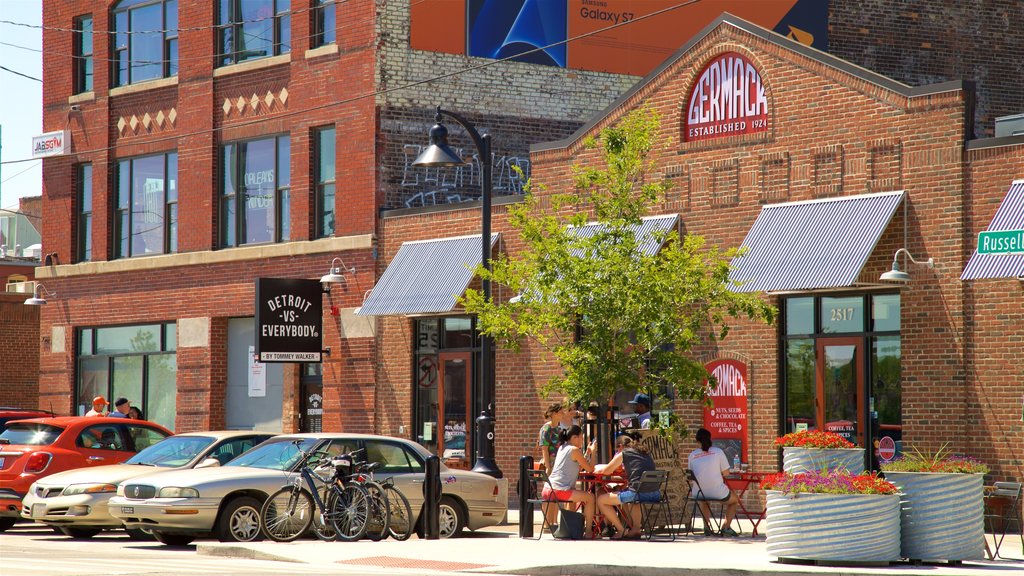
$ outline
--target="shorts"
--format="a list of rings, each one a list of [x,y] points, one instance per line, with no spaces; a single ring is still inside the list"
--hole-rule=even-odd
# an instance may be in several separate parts
[[[624,490],[618,493],[619,503],[626,504],[638,502],[643,503],[654,503],[660,501],[661,495],[659,491],[655,491],[640,493],[630,490]]]
[[[570,500],[575,490],[560,490],[554,489],[549,486],[544,486],[542,493],[542,499],[549,501],[566,501]]]

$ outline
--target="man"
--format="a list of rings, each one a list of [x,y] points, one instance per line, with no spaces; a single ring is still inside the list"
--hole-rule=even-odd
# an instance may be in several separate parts
[[[651,414],[650,410],[651,406],[651,400],[648,395],[641,393],[637,393],[633,400],[629,401],[628,404],[632,405],[637,416],[639,423],[641,429],[650,429]]]
[[[710,431],[700,427],[695,436],[695,440],[701,446],[691,452],[688,459],[688,468],[693,471],[697,484],[691,487],[692,494],[696,495],[697,485],[699,485],[701,493],[698,502],[704,523],[704,535],[709,536],[713,534],[709,520],[711,515],[708,501],[717,501],[725,504],[725,518],[721,525],[720,535],[734,537],[739,534],[729,526],[735,517],[738,504],[738,499],[728,486],[725,479],[730,467],[727,457],[721,449],[713,446]]]
[[[128,413],[131,407],[129,400],[124,397],[120,397],[114,402],[115,409],[108,414],[109,417],[126,418],[128,417]]]
[[[105,414],[106,407],[108,404],[103,396],[95,396],[92,402],[92,409],[86,413],[86,417],[100,416],[104,416]]]

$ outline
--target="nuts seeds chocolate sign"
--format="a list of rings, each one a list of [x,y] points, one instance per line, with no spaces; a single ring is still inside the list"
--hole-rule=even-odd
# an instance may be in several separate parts
[[[256,355],[260,362],[322,362],[322,289],[319,280],[259,278],[256,283]]]

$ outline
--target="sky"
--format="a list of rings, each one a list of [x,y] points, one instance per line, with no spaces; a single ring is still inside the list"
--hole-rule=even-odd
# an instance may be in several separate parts
[[[2,145],[0,158],[5,164],[0,165],[0,208],[16,208],[21,196],[38,196],[42,194],[42,160],[10,164],[5,162],[31,158],[31,138],[42,133],[42,83],[0,69],[0,128],[2,132]],[[42,80],[42,53],[0,44],[0,66]],[[42,0],[0,0],[0,19],[41,26]],[[42,31],[38,28],[28,28],[0,23],[0,42],[42,50]]]

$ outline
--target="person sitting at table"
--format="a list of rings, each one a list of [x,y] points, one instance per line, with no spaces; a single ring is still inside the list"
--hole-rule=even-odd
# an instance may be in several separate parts
[[[738,536],[737,532],[730,527],[738,505],[738,499],[725,482],[725,477],[730,468],[726,455],[720,448],[712,446],[711,434],[709,430],[702,428],[697,431],[695,439],[700,444],[700,448],[696,449],[689,455],[688,468],[693,471],[702,492],[703,500],[698,501],[704,524],[704,535],[709,536],[713,534],[709,524],[710,510],[706,500],[724,501],[726,508],[725,519],[721,527],[720,536]],[[697,486],[691,486],[691,490],[696,493]]]
[[[584,527],[592,526],[595,508],[595,496],[588,491],[575,489],[581,468],[589,472],[594,472],[594,466],[590,463],[589,458],[594,449],[594,442],[584,452],[583,445],[583,433],[580,425],[573,425],[569,429],[561,431],[561,441],[549,479],[549,483],[543,487],[542,498],[583,504],[584,510]],[[585,537],[590,537],[589,530],[585,530]]]
[[[640,506],[631,504],[637,503],[656,502],[660,501],[660,490],[640,492],[641,486],[640,479],[645,471],[655,471],[656,467],[654,460],[642,445],[628,434],[623,434],[616,441],[617,454],[605,465],[598,465],[597,473],[614,473],[621,465],[629,482],[626,489],[617,493],[609,492],[600,494],[597,499],[597,506],[604,519],[614,527],[616,533],[611,539],[635,538],[640,536],[641,516]],[[626,529],[619,517],[617,507],[621,507],[628,514],[630,529]]]

